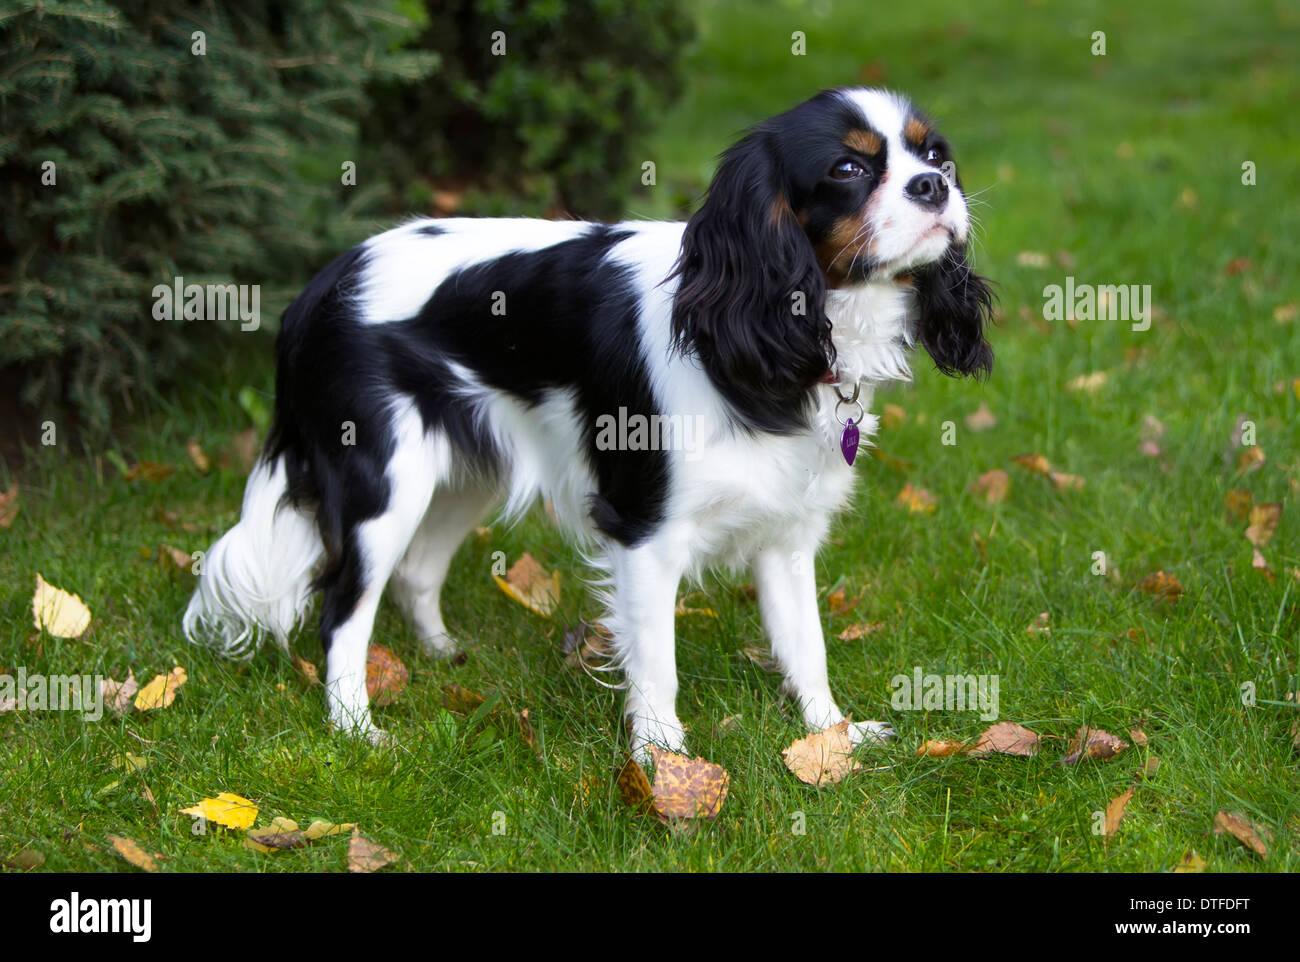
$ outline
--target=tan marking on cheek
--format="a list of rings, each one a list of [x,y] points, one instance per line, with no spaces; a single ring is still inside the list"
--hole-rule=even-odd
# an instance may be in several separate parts
[[[793,214],[784,195],[778,195],[773,201],[769,210],[769,216],[770,222],[774,225],[778,225],[786,218]]]
[[[879,153],[883,146],[883,139],[874,132],[862,130],[852,130],[844,140],[844,145],[867,156],[873,156]]]
[[[931,126],[914,116],[907,121],[904,130],[905,139],[910,143],[918,147],[922,147],[932,132]]]
[[[868,232],[864,230],[864,219],[850,216],[839,219],[830,233],[814,247],[819,265],[832,287],[838,286],[846,277],[849,268],[855,258],[864,252],[869,241]]]

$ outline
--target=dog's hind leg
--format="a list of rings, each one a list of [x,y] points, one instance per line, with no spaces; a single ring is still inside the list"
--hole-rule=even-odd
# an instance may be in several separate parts
[[[449,567],[463,539],[483,517],[496,498],[496,493],[484,483],[468,482],[461,487],[441,488],[434,494],[420,526],[395,571],[391,583],[394,599],[411,623],[425,650],[431,656],[444,658],[456,655],[459,650],[458,642],[447,632],[440,606],[440,597]]]
[[[435,490],[450,475],[450,446],[440,433],[426,433],[418,413],[410,409],[398,415],[393,424],[394,446],[383,471],[386,493],[378,513],[360,520],[344,518],[337,560],[323,583],[321,634],[327,657],[326,689],[332,725],[380,742],[385,735],[372,724],[366,685],[366,662],[375,615],[385,586],[416,533]],[[346,475],[334,489],[340,511],[356,503],[357,490],[349,490]],[[357,470],[356,484],[365,483]],[[321,511],[332,510],[324,502]]]

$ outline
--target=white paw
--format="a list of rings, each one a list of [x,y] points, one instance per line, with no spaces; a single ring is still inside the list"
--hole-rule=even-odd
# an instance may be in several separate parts
[[[386,730],[372,726],[368,731],[364,733],[364,737],[375,747],[392,747],[395,743],[393,736]]]
[[[632,723],[633,729],[631,747],[632,757],[644,768],[649,767],[654,763],[649,749],[653,745],[670,752],[681,754],[685,753],[685,731],[680,721],[674,717],[665,719],[650,719],[642,717],[634,719]]]
[[[856,746],[861,744],[872,743],[880,744],[895,736],[894,729],[888,723],[876,721],[850,722],[847,733],[851,744]]]
[[[430,657],[441,660],[451,660],[455,659],[463,654],[463,649],[457,640],[448,634],[442,633],[423,639],[421,643],[424,651]]]

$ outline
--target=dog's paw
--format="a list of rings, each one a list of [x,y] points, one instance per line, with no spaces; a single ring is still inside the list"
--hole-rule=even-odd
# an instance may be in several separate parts
[[[651,745],[671,753],[686,754],[685,731],[680,721],[675,718],[661,720],[639,719],[634,721],[631,748],[632,757],[644,768],[648,770],[653,767],[653,759],[650,751]]]
[[[448,634],[442,633],[422,640],[421,644],[426,655],[437,660],[451,661],[456,664],[462,664],[467,656],[459,641]]]
[[[865,721],[861,722],[853,722],[849,724],[847,733],[851,744],[855,746],[863,744],[881,744],[895,736],[895,731],[888,723],[876,721]]]

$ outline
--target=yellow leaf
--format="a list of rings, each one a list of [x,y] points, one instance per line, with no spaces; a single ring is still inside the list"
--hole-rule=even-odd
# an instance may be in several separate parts
[[[69,639],[80,638],[91,622],[91,613],[80,597],[48,584],[38,572],[36,576],[36,589],[32,602],[32,607],[35,627],[55,637]]]
[[[896,497],[895,502],[898,506],[906,508],[910,513],[923,513],[932,514],[936,509],[936,502],[934,496],[923,488],[914,487],[909,481]]]
[[[848,724],[847,720],[796,741],[781,751],[787,768],[805,783],[815,786],[839,781],[862,767],[853,757],[853,748],[847,733]]]
[[[516,601],[543,617],[550,617],[560,598],[560,583],[561,577],[559,572],[548,573],[529,553],[524,553],[508,571],[505,578],[493,575],[494,580],[501,590]]]
[[[156,871],[156,865],[153,857],[141,849],[138,843],[128,837],[108,836],[116,852],[133,865],[151,873]]]
[[[338,824],[321,820],[314,820],[303,833],[306,838],[313,841],[321,838],[351,833],[356,827],[356,823],[346,823]]]
[[[189,438],[186,444],[186,450],[192,462],[199,472],[206,473],[210,470],[211,463],[209,457],[204,451],[196,438]]]
[[[1245,533],[1246,538],[1257,547],[1263,547],[1271,540],[1278,526],[1284,506],[1280,503],[1261,503],[1252,505],[1249,509],[1248,516],[1250,524]]]
[[[258,813],[258,808],[253,802],[232,793],[224,792],[219,794],[214,798],[205,798],[195,805],[188,808],[180,809],[180,813],[202,818],[225,827],[240,830],[246,830],[254,824]]]
[[[174,702],[178,689],[188,680],[184,667],[176,666],[168,675],[156,675],[149,683],[139,690],[134,702],[136,710],[145,711],[168,707]]]

